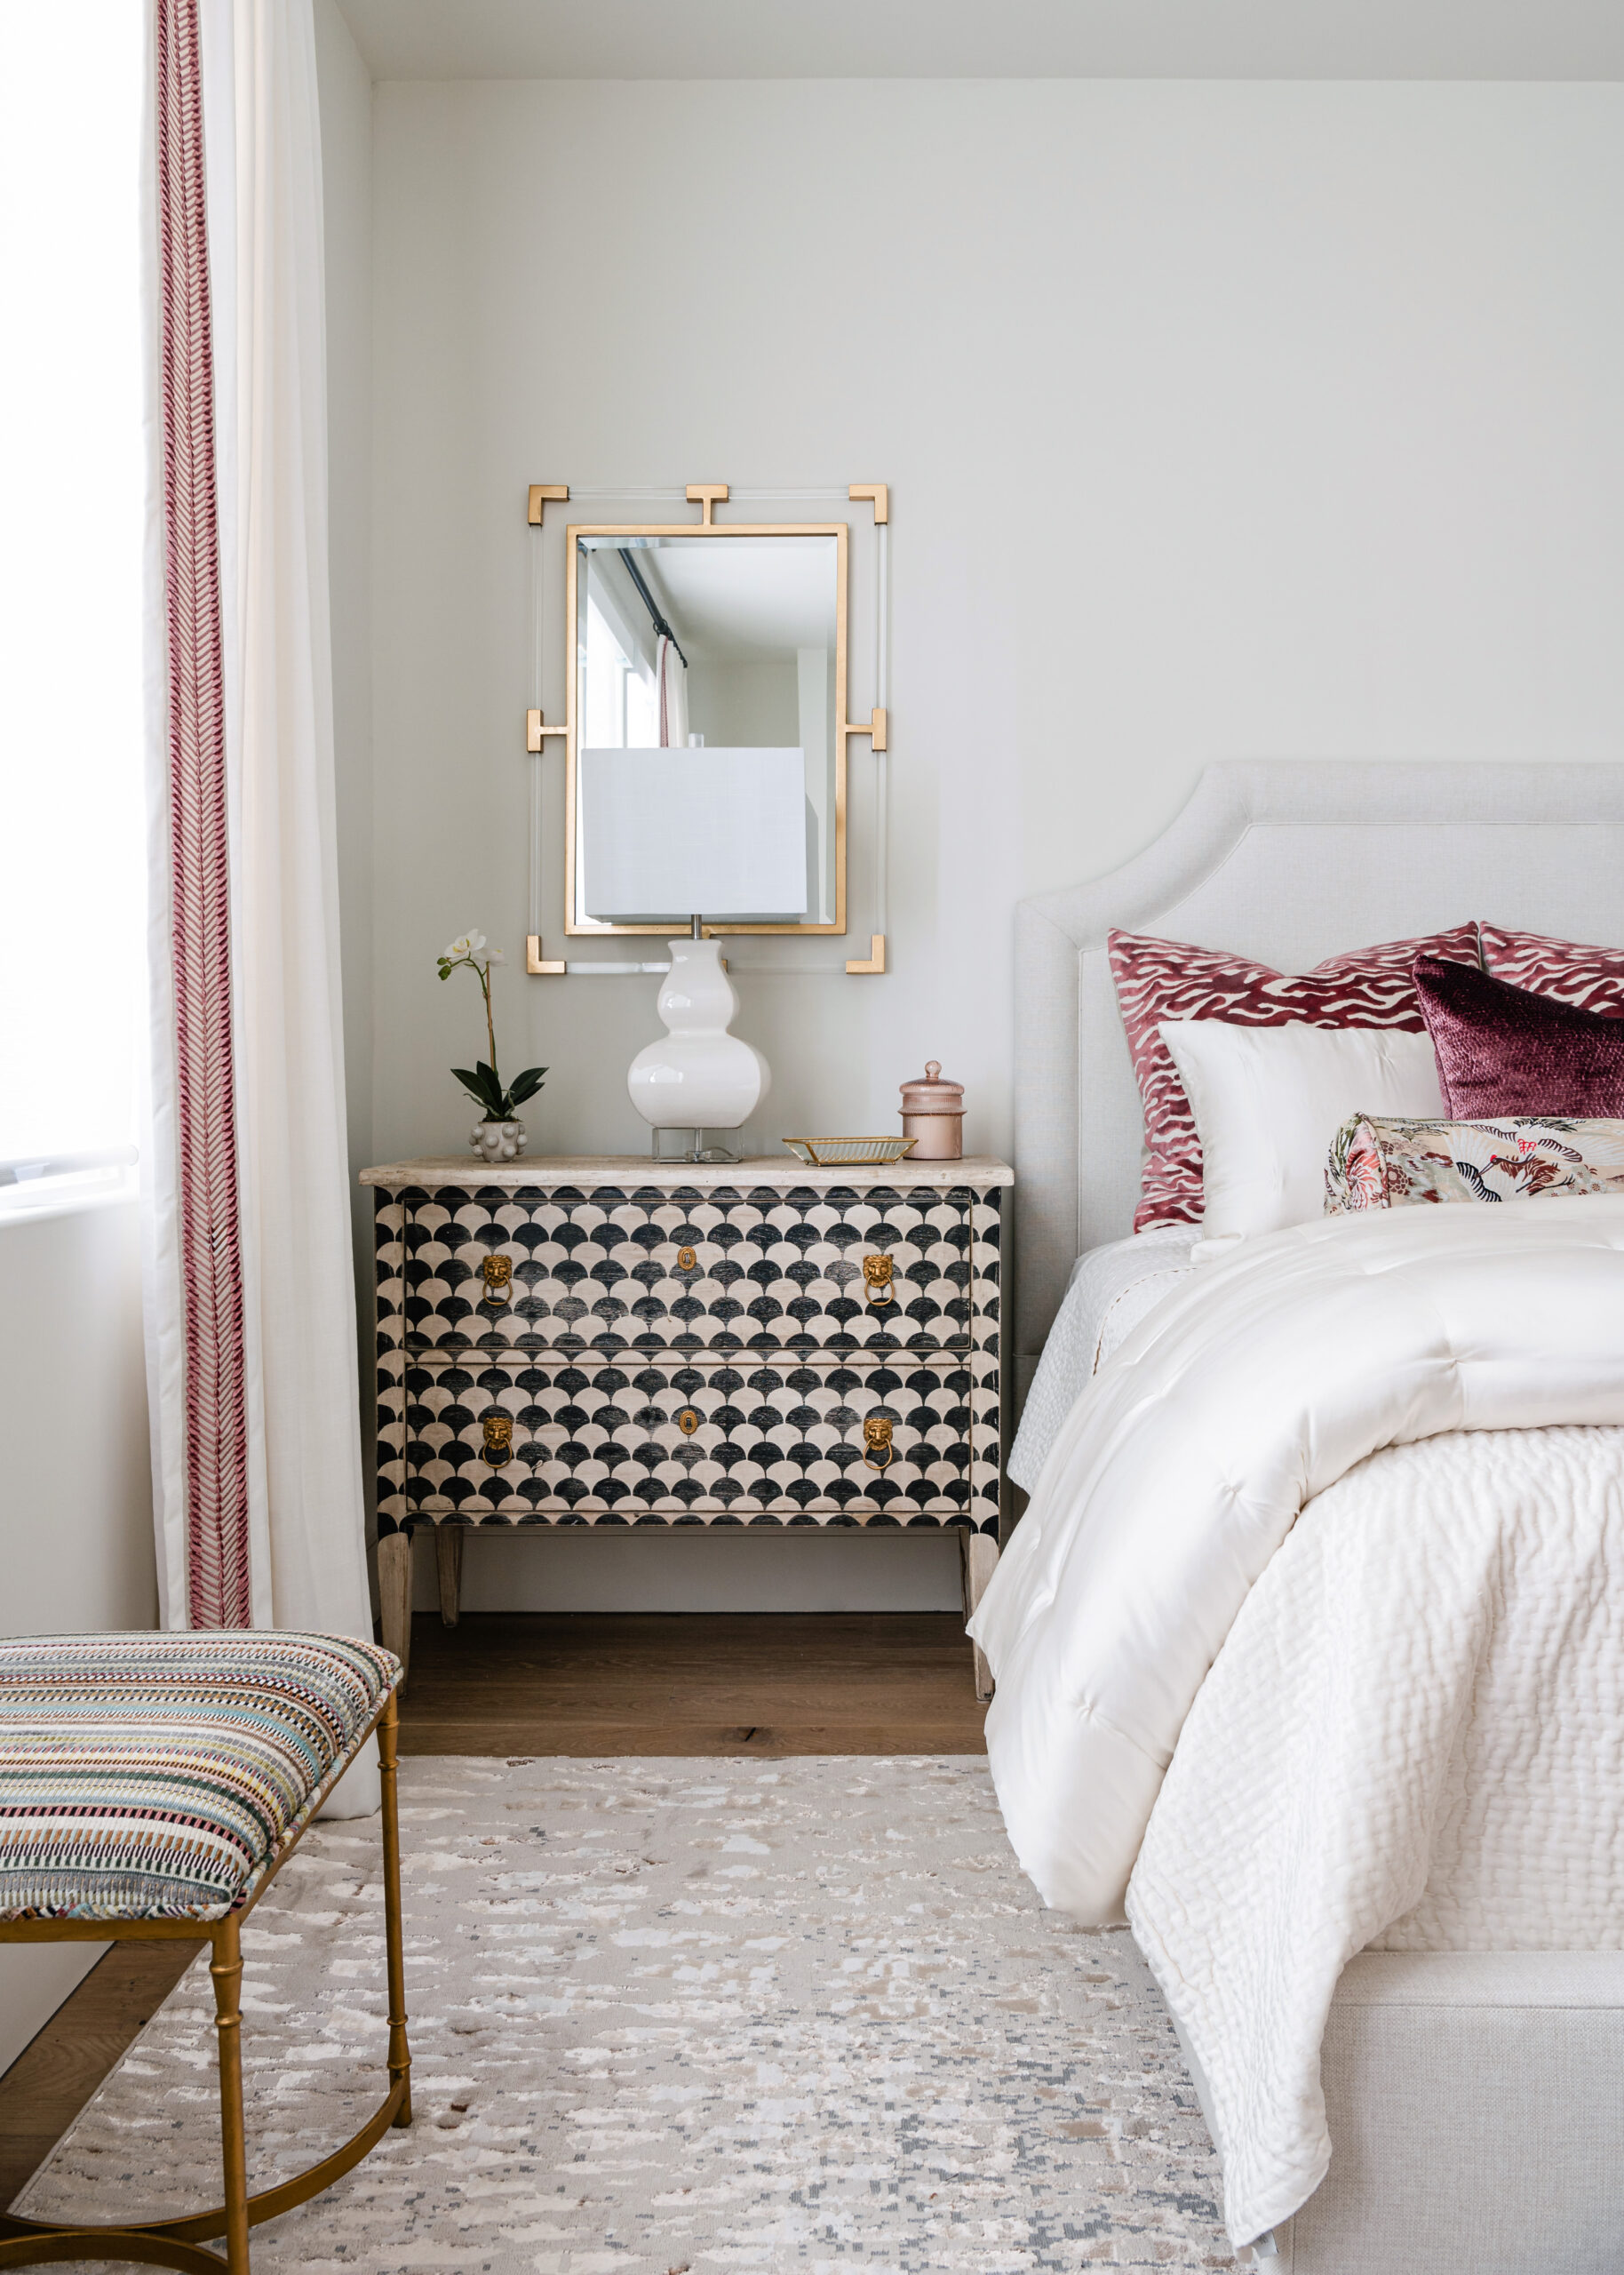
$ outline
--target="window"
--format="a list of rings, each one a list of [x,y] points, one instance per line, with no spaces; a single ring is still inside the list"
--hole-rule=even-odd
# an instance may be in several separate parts
[[[588,598],[586,616],[587,630],[584,682],[585,709],[583,746],[597,748],[655,747],[659,744],[658,695],[652,666],[628,650],[630,643],[593,596]]]
[[[143,1001],[142,560],[145,486],[139,300],[141,120],[145,68],[143,0],[76,0],[76,5],[6,11],[0,85],[0,294],[8,316],[6,352],[0,367],[0,1215],[124,1182],[133,1132],[136,1058]]]

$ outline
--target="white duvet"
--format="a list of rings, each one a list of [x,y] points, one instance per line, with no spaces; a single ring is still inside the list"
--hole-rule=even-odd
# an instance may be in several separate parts
[[[1624,1605],[1621,1438],[1585,1425],[1624,1423],[1624,1198],[1585,1197],[1331,1218],[1253,1242],[1166,1300],[1088,1387],[1063,1429],[973,1624],[999,1682],[986,1731],[991,1767],[1015,1851],[1047,1901],[1089,1921],[1131,1919],[1204,2071],[1225,2167],[1226,2218],[1238,2242],[1286,2218],[1318,2183],[1328,2157],[1317,2065],[1325,2010],[1346,1957],[1372,1941],[1453,1949],[1619,1944],[1624,1721],[1618,1675]]]

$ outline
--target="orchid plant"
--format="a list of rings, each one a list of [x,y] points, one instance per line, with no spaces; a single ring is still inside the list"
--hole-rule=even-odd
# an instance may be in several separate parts
[[[497,1123],[513,1120],[517,1108],[541,1088],[547,1068],[533,1067],[524,1070],[506,1088],[498,1071],[490,983],[490,967],[505,960],[501,951],[488,947],[483,933],[472,930],[450,943],[437,956],[439,977],[443,983],[456,969],[466,968],[474,972],[481,986],[486,1012],[490,1060],[477,1062],[475,1069],[451,1068],[453,1074],[480,1106],[486,1120]]]

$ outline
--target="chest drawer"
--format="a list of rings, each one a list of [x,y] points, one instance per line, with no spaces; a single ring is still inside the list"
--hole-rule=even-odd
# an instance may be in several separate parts
[[[972,1372],[967,1357],[945,1352],[844,1362],[782,1354],[728,1363],[568,1356],[502,1357],[434,1351],[405,1363],[403,1493],[410,1514],[474,1522],[758,1522],[908,1525],[964,1521],[971,1502],[974,1449]]]
[[[405,1345],[409,1353],[477,1353],[492,1357],[568,1353],[607,1358],[682,1352],[716,1355],[792,1349],[834,1354],[969,1347],[972,1340],[972,1193],[967,1189],[919,1187],[818,1188],[786,1185],[690,1190],[648,1187],[409,1189],[401,1194]]]

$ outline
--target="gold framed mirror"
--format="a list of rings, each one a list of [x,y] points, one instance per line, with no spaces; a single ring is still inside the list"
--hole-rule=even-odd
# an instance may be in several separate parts
[[[565,529],[565,720],[555,725],[529,712],[526,746],[537,756],[557,737],[564,746],[564,932],[575,939],[672,935],[698,918],[705,934],[839,936],[848,932],[848,746],[852,734],[869,738],[883,768],[887,485],[851,485],[848,499],[872,504],[879,551],[880,702],[866,719],[848,716],[850,527],[848,522],[718,522],[727,484],[689,484],[685,497],[703,510],[699,521],[570,522]],[[528,969],[550,975],[577,968],[542,955],[535,875]],[[538,536],[547,503],[568,501],[565,486],[531,485],[529,521]],[[884,939],[877,930],[869,954],[847,970],[884,971]],[[586,962],[584,972],[622,969]]]

